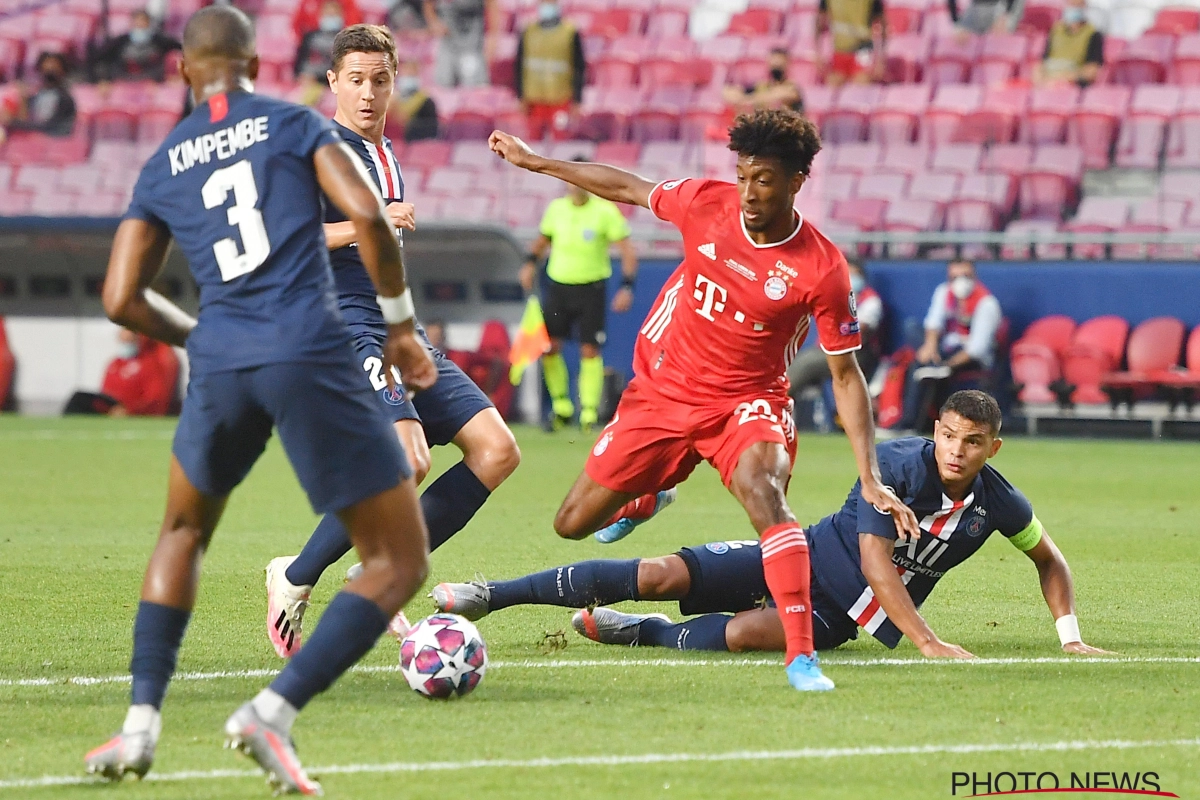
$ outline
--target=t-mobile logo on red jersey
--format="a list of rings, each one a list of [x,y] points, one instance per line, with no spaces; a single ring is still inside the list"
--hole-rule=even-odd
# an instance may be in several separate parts
[[[699,308],[695,309],[696,313],[710,321],[715,321],[712,312],[720,313],[724,311],[727,298],[727,290],[703,275],[697,274],[696,279],[696,288],[692,296],[703,305]]]

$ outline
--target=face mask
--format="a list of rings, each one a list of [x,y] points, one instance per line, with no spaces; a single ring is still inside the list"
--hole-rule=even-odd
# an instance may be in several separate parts
[[[328,32],[335,32],[341,30],[343,26],[343,17],[334,15],[336,16],[323,16],[320,20],[319,26],[321,31]]]
[[[851,288],[856,295],[861,292],[866,285],[865,279],[860,275],[852,273],[850,279]]]
[[[409,96],[419,90],[419,77],[408,75],[406,76],[400,76],[397,80],[397,86],[402,96]]]
[[[772,80],[777,83],[784,81],[786,77],[785,70],[780,68],[774,68],[770,70],[770,76]]]
[[[1065,23],[1069,25],[1075,25],[1083,22],[1085,17],[1084,9],[1077,7],[1069,7],[1063,10],[1062,18]]]
[[[560,12],[556,3],[541,3],[538,8],[538,18],[540,23],[544,25],[552,25],[560,20]]]
[[[970,296],[975,287],[975,280],[967,276],[958,276],[950,281],[950,289],[954,296],[960,300],[964,300]]]
[[[137,356],[139,348],[137,341],[118,341],[117,357],[123,359],[131,359]]]
[[[151,40],[153,33],[148,27],[144,29],[134,29],[130,30],[129,35],[130,41],[134,44],[139,45],[143,45],[147,43]]]

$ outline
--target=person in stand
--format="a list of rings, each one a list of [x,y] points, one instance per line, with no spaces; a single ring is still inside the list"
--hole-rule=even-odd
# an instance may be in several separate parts
[[[515,64],[515,91],[527,114],[531,139],[537,140],[549,135],[558,140],[569,138],[582,96],[586,67],[581,35],[573,24],[563,19],[557,2],[546,0],[538,5],[538,20],[525,28],[520,37]]]

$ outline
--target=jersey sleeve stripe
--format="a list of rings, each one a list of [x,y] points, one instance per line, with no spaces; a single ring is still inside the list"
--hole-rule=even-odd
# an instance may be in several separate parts
[[[821,344],[821,348],[824,353],[828,355],[840,355],[860,350],[861,348],[861,344],[849,348],[833,351],[827,349]]]

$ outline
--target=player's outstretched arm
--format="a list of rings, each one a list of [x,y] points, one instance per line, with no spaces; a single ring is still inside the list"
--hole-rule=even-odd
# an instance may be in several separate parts
[[[915,644],[923,655],[932,658],[972,658],[973,654],[958,645],[943,642],[932,630],[917,609],[900,577],[892,560],[894,541],[871,533],[860,533],[859,542],[862,570],[880,606],[897,628]]]
[[[879,509],[893,515],[900,539],[919,538],[920,532],[915,515],[882,481],[875,448],[873,416],[866,382],[853,352],[826,355],[831,374],[837,410],[854,453],[859,472],[863,497]]]
[[[496,130],[489,137],[489,145],[492,151],[513,165],[560,179],[610,201],[649,207],[649,194],[656,184],[635,174],[604,164],[563,161],[537,155],[521,138]]]
[[[1043,531],[1040,542],[1025,553],[1037,566],[1043,595],[1055,621],[1064,620],[1060,627],[1060,637],[1063,651],[1084,655],[1104,655],[1110,652],[1083,643],[1078,634],[1078,624],[1075,618],[1075,608],[1072,576],[1067,562],[1049,536]],[[1070,630],[1064,634],[1065,628]]]
[[[106,314],[113,322],[162,342],[182,347],[197,321],[168,299],[148,288],[165,263],[171,239],[168,230],[161,225],[140,219],[126,219],[119,226],[115,235],[102,295],[102,299]]]
[[[385,308],[385,318],[389,323],[389,337],[384,349],[386,365],[398,367],[406,386],[413,390],[428,388],[436,381],[437,371],[431,358],[415,334],[415,326],[401,253],[396,235],[380,197],[362,163],[344,143],[324,145],[316,151],[313,158],[319,184],[329,198],[354,224],[361,260],[383,300],[403,300],[408,306],[406,319],[390,318],[390,312]],[[391,384],[391,369],[385,369],[384,373]]]

